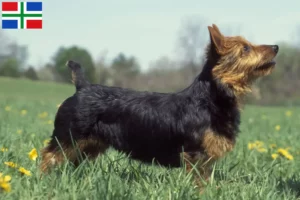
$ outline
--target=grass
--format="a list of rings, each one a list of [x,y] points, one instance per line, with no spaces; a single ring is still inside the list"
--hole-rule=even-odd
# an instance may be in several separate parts
[[[92,162],[86,161],[76,169],[70,164],[66,163],[41,179],[37,166],[40,161],[40,156],[36,161],[30,160],[28,154],[34,147],[39,151],[44,145],[44,141],[50,137],[53,127],[53,122],[57,107],[65,98],[74,92],[73,86],[39,82],[33,82],[26,80],[16,80],[0,78],[0,148],[4,148],[0,153],[0,173],[11,176],[10,184],[11,192],[0,192],[0,199],[8,200],[13,199],[101,199],[216,199],[260,199],[265,200],[300,199],[300,144],[299,140],[300,120],[300,107],[264,107],[246,106],[242,116],[241,132],[234,150],[214,166],[214,173],[211,181],[207,186],[205,193],[200,196],[198,190],[194,188],[191,176],[186,174],[183,169],[169,169],[142,164],[136,161],[128,159],[124,154],[111,150],[105,155]],[[31,172],[31,176],[22,175],[17,168],[11,168],[5,165],[7,161],[13,162]],[[279,155],[277,159],[272,159],[271,155],[277,153],[279,148],[286,148],[284,155]],[[293,160],[289,160],[286,152],[293,156]]]

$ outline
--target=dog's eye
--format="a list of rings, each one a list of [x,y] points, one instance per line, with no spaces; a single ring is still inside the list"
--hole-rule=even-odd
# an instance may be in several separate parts
[[[245,52],[249,52],[250,50],[250,46],[246,45],[245,45],[243,49],[244,49]]]

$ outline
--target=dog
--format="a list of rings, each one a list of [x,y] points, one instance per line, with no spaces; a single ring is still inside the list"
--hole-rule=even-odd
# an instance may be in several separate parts
[[[241,108],[243,96],[251,91],[251,85],[257,78],[270,74],[275,67],[274,59],[280,48],[276,45],[255,45],[240,36],[226,37],[222,34],[217,25],[208,26],[210,38],[206,53],[206,61],[201,72],[187,88],[175,93],[140,92],[129,89],[92,84],[85,80],[80,64],[69,60],[66,65],[71,69],[73,82],[76,88],[76,93],[64,101],[57,112],[51,142],[42,151],[42,161],[40,167],[44,173],[52,166],[62,163],[65,157],[76,165],[80,164],[77,151],[86,157],[92,159],[102,154],[110,147],[127,154],[132,158],[148,163],[155,162],[163,166],[174,167],[186,166],[186,170],[191,173],[195,168],[200,172],[202,183],[204,179],[208,181],[212,171],[212,164],[227,153],[233,150],[239,130]],[[200,186],[199,175],[195,179]]]

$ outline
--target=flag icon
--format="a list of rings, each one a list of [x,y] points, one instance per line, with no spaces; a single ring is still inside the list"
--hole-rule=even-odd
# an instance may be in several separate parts
[[[2,29],[42,29],[42,2],[2,2]]]

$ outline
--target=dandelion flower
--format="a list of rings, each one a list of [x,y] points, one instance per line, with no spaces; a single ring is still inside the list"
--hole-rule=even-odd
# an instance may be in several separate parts
[[[1,181],[9,182],[11,180],[11,176],[7,175],[3,177],[2,178],[3,174],[1,173],[0,172],[0,177]]]
[[[276,131],[278,131],[282,128],[281,127],[280,125],[276,125],[275,128]]]
[[[3,175],[4,174],[0,173],[0,188],[5,191],[8,192],[12,191],[11,190],[11,187],[9,183],[9,182],[11,179],[11,177],[7,175],[3,177]]]
[[[278,158],[279,156],[279,154],[275,153],[271,155],[272,159],[274,159],[274,160]]]
[[[256,140],[258,141],[256,141],[252,143],[248,143],[248,149],[250,150],[254,149],[258,151],[259,152],[263,153],[268,151],[264,146],[264,142],[260,141]]]
[[[18,129],[17,132],[17,134],[22,134],[24,132],[20,129]]]
[[[10,110],[11,112],[11,107],[10,106],[6,106],[5,109],[5,111],[9,112]]]
[[[27,114],[27,110],[21,110],[20,114],[23,116]]]
[[[250,150],[255,149],[262,148],[264,144],[262,141],[256,141],[253,143],[248,143],[248,149]]]
[[[287,150],[283,148],[279,148],[277,151],[278,153],[284,156],[284,155],[288,154],[288,150]]]
[[[16,168],[17,166],[17,164],[13,162],[4,162],[4,164],[12,168]]]
[[[53,123],[53,121],[52,120],[48,120],[47,123],[47,124],[52,125]]]
[[[44,146],[46,146],[50,143],[51,139],[47,139],[43,141]]]
[[[9,183],[5,182],[1,182],[0,180],[0,189],[1,187],[4,191],[9,192],[11,191],[11,187]]]
[[[288,118],[289,117],[292,115],[292,111],[289,110],[285,112],[285,114]]]
[[[19,173],[20,172],[25,175],[30,176],[31,176],[31,172],[30,171],[25,169],[26,168],[20,167],[19,169]]]
[[[28,154],[30,159],[34,161],[35,161],[38,156],[38,154],[36,148],[33,148]]]
[[[287,149],[279,148],[277,151],[277,152],[289,160],[293,160],[294,159],[292,155],[289,153]]]
[[[47,112],[43,112],[38,115],[40,119],[41,118],[45,118],[48,117],[48,113]]]
[[[1,150],[3,152],[7,152],[9,150],[6,148],[2,147]]]
[[[258,148],[257,147],[257,151],[262,153],[267,152],[267,149],[262,147]]]
[[[253,143],[248,143],[248,149],[251,150],[255,148],[255,144]]]
[[[288,154],[284,156],[289,160],[294,160],[294,158],[291,154]]]
[[[258,147],[261,147],[265,144],[261,141],[257,141],[259,140],[255,141],[255,145]]]

